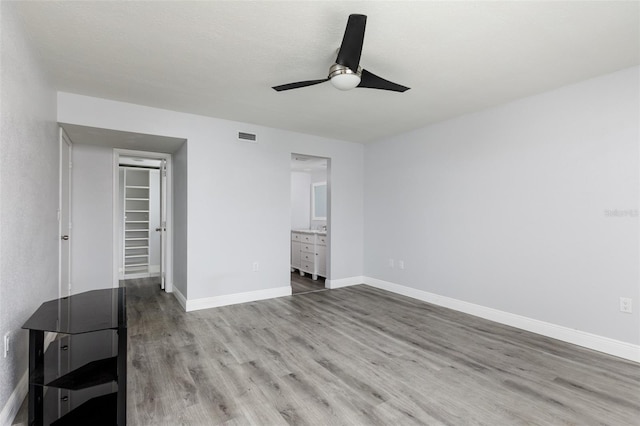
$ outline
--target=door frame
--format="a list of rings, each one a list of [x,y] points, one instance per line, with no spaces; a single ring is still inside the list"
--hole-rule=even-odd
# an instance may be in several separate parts
[[[118,208],[119,204],[119,179],[120,156],[130,156],[164,160],[166,161],[166,252],[164,256],[165,264],[165,292],[169,293],[173,292],[173,196],[172,173],[172,154],[115,148],[113,150],[113,247],[114,251],[113,260],[114,281],[113,286],[115,288],[119,287],[120,265],[121,252],[120,251],[120,213]]]
[[[327,162],[326,175],[327,195],[327,205],[326,220],[327,232],[326,236],[327,240],[326,251],[326,275],[325,288],[330,289],[329,284],[331,280],[331,247],[332,243],[331,237],[332,229],[331,225],[332,215],[332,167],[332,159],[330,156],[326,156],[315,154],[305,154],[301,152],[292,152],[289,153],[290,157],[297,155],[307,157],[325,159]],[[291,237],[289,234],[289,254],[291,251]],[[289,199],[291,199],[291,184],[289,186]],[[313,212],[311,210],[309,220],[311,221]],[[291,167],[290,169],[290,177],[291,175]],[[290,212],[292,208],[290,204]],[[291,183],[291,176],[289,180]],[[311,192],[311,187],[309,189]]]
[[[71,237],[72,221],[71,209],[72,205],[72,165],[73,143],[63,128],[59,125],[59,200],[58,211],[59,239],[58,286],[58,293],[59,297],[65,297],[71,295],[71,247],[72,241]],[[63,203],[63,175],[66,174],[68,179],[67,192],[67,203]],[[68,150],[68,164],[63,165],[63,155],[64,145],[66,145]],[[63,262],[66,262],[66,266],[67,272],[66,283],[63,283]],[[63,227],[64,209],[69,222],[66,227]],[[63,234],[69,236],[69,239],[65,242],[62,238]],[[63,246],[66,245],[67,254],[65,259]]]

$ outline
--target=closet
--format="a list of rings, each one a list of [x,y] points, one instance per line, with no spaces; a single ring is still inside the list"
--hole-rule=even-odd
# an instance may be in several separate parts
[[[133,274],[148,274],[150,263],[150,171],[146,169],[139,169],[127,167],[121,167],[124,184],[124,238],[123,263],[125,276]]]

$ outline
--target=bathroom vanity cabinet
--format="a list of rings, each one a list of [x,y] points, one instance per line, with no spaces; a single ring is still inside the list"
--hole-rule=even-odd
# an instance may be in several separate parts
[[[326,232],[322,232],[310,230],[294,230],[291,234],[291,270],[299,270],[300,276],[306,273],[311,274],[313,280],[317,280],[318,276],[326,277],[326,247],[327,239]]]

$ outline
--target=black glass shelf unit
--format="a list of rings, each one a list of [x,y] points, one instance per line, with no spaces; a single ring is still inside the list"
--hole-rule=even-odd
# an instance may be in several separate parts
[[[107,426],[119,424],[116,416],[118,400],[118,393],[108,393],[103,395],[93,398],[85,402],[73,410],[51,423],[52,426],[70,426],[75,425]]]
[[[61,335],[50,343],[44,354],[44,362],[30,373],[29,382],[36,385],[55,387],[64,389],[77,390],[113,381],[117,383],[117,358],[118,354],[116,341],[117,333],[112,330],[104,330],[91,333],[85,333],[77,335]]]
[[[43,303],[23,326],[29,333],[29,425],[92,424],[126,425],[126,356],[127,340],[125,288],[91,291]],[[44,344],[45,332],[57,333],[45,352]]]

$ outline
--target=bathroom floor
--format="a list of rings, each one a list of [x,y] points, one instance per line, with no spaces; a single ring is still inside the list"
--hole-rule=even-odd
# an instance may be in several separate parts
[[[318,277],[317,281],[312,280],[311,275],[306,273],[305,276],[301,276],[297,271],[291,273],[291,280],[292,294],[298,294],[317,291],[325,290],[325,277]]]

